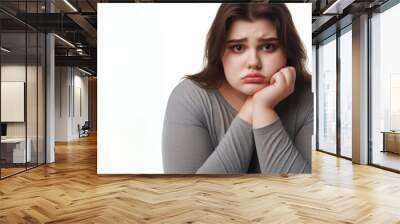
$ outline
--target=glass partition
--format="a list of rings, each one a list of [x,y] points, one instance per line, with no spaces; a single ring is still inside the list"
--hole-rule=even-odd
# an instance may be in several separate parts
[[[318,101],[318,149],[327,152],[336,154],[336,84],[336,36],[333,36],[325,42],[319,45],[318,50],[318,89],[317,97]]]
[[[30,162],[31,152],[28,144],[28,151],[26,150],[27,146],[26,141],[26,79],[27,73],[26,58],[27,54],[26,41],[26,32],[12,33],[3,33],[1,35],[2,56],[1,57],[1,108],[1,122],[3,130],[1,142],[1,155],[2,167],[1,174],[3,178],[22,171],[26,169],[26,162]]]
[[[46,57],[45,46],[46,42],[45,35],[35,28],[13,17],[13,13],[7,15],[0,11],[0,44],[1,48],[0,65],[1,96],[0,115],[2,137],[0,147],[0,177],[1,179],[41,164],[45,163],[45,61]],[[0,1],[0,7],[17,10],[14,13],[17,17],[24,16],[24,13],[44,13],[44,1],[30,1],[6,2]]]

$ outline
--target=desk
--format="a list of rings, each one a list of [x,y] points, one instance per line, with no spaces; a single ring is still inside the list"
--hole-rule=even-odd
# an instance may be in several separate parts
[[[380,132],[383,133],[383,151],[381,152],[391,152],[395,153],[400,154],[400,131],[384,131]]]
[[[3,158],[5,158],[7,162],[12,163],[20,163],[31,162],[31,146],[32,142],[30,138],[27,138],[27,143],[28,141],[26,153],[25,155],[25,138],[7,138],[5,139],[1,139],[2,148],[2,152],[1,153]],[[27,161],[24,160],[27,158]]]

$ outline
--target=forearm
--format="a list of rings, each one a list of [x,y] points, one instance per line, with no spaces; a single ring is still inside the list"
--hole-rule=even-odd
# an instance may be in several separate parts
[[[237,117],[232,122],[226,134],[217,147],[204,163],[198,170],[196,173],[217,173],[221,174],[226,173],[246,173],[254,150],[254,140],[252,130],[252,99],[250,96],[245,102],[238,113]]]
[[[271,124],[261,128],[253,129],[255,141],[261,172],[269,174],[288,173],[310,173],[310,161],[307,161],[300,152],[300,148],[306,150],[310,148],[309,144],[300,145],[302,144],[295,145],[286,132],[281,121],[279,119]],[[303,135],[299,136],[304,138]]]
[[[293,140],[288,135],[278,115],[273,107],[264,102],[260,101],[256,98],[253,103],[253,115],[252,120],[253,132],[255,139],[255,143],[261,170],[261,172],[270,174],[277,173],[297,173],[310,172],[310,162],[302,154],[299,149],[306,149],[311,148],[305,144],[294,144]]]
[[[222,174],[245,173],[247,172],[253,154],[254,148],[254,141],[251,124],[247,123],[246,121],[242,120],[237,116],[232,122],[226,134],[212,153],[207,159],[202,166],[198,169],[196,173],[201,174]]]

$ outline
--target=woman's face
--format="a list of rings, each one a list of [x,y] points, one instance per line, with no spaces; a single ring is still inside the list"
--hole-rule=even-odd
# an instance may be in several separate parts
[[[222,62],[227,82],[236,90],[247,95],[252,95],[259,90],[270,84],[269,81],[273,75],[282,68],[286,66],[286,56],[280,46],[275,26],[269,20],[263,19],[259,19],[252,22],[241,20],[234,21],[228,33],[222,58]]]

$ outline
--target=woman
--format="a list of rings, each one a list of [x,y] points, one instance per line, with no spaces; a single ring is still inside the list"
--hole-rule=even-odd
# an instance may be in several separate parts
[[[309,75],[305,68],[306,54],[293,23],[289,10],[284,4],[241,4],[222,4],[219,9],[208,34],[205,54],[206,66],[200,73],[186,77],[172,92],[168,102],[164,123],[162,147],[164,169],[165,173],[229,174],[250,173],[277,174],[282,173],[311,173],[311,138],[313,126],[313,98],[310,88]]]

